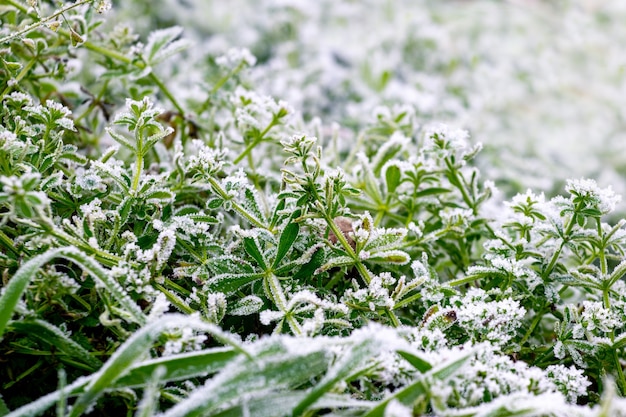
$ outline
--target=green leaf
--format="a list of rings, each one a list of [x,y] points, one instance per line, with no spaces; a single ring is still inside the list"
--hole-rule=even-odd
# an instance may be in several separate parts
[[[1,396],[0,397],[0,417],[2,417],[8,414],[9,414],[10,411],[6,404]]]
[[[225,201],[221,198],[214,198],[212,199],[207,201],[206,206],[209,209],[213,210],[218,208],[222,206],[224,202]]]
[[[432,365],[428,362],[414,353],[415,352],[411,352],[403,350],[398,350],[397,353],[410,363],[413,367],[422,373],[425,373],[432,369]]]
[[[267,269],[266,263],[262,253],[258,246],[258,243],[256,237],[243,237],[243,243],[244,249],[258,264],[263,270]]]
[[[355,264],[355,260],[348,256],[337,256],[330,259],[327,263],[317,269],[316,273],[323,272],[333,268],[338,267],[347,266]]]
[[[156,133],[150,136],[146,139],[142,149],[142,154],[147,154],[150,149],[160,140],[174,133],[174,129],[168,126],[167,128],[160,130]]]
[[[159,189],[148,193],[143,196],[147,201],[162,202],[169,202],[173,200],[175,196],[171,191],[163,189]]]
[[[264,303],[262,299],[255,295],[249,295],[238,300],[233,304],[229,306],[227,313],[231,315],[244,316],[254,314],[261,310]]]
[[[259,223],[262,224],[266,224],[267,220],[264,214],[259,205],[258,198],[258,192],[254,189],[250,187],[246,187],[244,191],[244,199],[242,205],[245,211]]]
[[[241,274],[222,274],[211,278],[205,283],[205,287],[212,292],[222,292],[227,295],[239,290],[239,288],[251,283],[264,277],[264,273],[243,273]]]
[[[387,190],[387,193],[391,194],[395,191],[400,183],[401,175],[400,168],[395,165],[389,165],[385,171],[385,178]]]
[[[189,44],[183,40],[177,40],[183,32],[183,27],[175,26],[166,29],[156,30],[150,33],[147,44],[144,49],[147,61],[151,66],[187,48]]]
[[[165,371],[162,377],[162,381],[179,381],[208,375],[218,371],[240,353],[229,347],[220,347],[206,350],[185,353],[144,361],[130,367],[127,374],[118,379],[114,384],[115,388],[131,388],[143,386],[153,373],[157,367],[164,367]]]
[[[307,279],[315,275],[315,271],[321,266],[324,260],[325,256],[323,249],[317,249],[313,254],[310,260],[299,269],[293,277],[296,280]]]
[[[276,257],[273,263],[272,268],[276,268],[284,257],[288,252],[296,239],[299,233],[300,227],[298,223],[291,221],[284,229],[280,237]]]
[[[136,153],[137,149],[135,145],[128,139],[124,136],[115,132],[115,131],[109,128],[106,128],[107,133],[117,142],[128,149]]]
[[[383,229],[372,238],[364,245],[364,250],[370,251],[374,251],[379,252],[384,250],[393,249],[401,245],[407,233],[406,229]]]
[[[393,250],[389,251],[386,251],[374,253],[370,257],[366,259],[366,262],[385,263],[391,263],[400,265],[404,265],[410,262],[411,258],[406,252],[398,250]]]
[[[125,197],[122,201],[118,207],[118,209],[120,217],[120,224],[122,225],[126,224],[130,216],[130,215],[134,201],[135,201],[133,197]]]
[[[88,161],[88,159],[82,155],[81,155],[77,153],[63,153],[59,156],[59,160],[66,160],[71,161],[79,165],[85,165]]]
[[[305,396],[307,392],[297,391],[286,391],[288,392],[270,393],[262,393],[252,398],[246,400],[245,405],[238,405],[212,415],[214,417],[239,417],[246,414],[256,417],[281,417],[291,414],[293,409]],[[335,409],[339,408],[356,409],[366,409],[372,406],[372,402],[357,400],[348,395],[344,395],[327,393],[316,401],[316,403],[309,409]]]
[[[451,191],[450,189],[439,187],[430,187],[432,188],[428,188],[418,191],[415,195],[416,198],[420,198],[432,195],[447,193]]]
[[[219,222],[217,218],[213,216],[198,214],[194,214],[196,215],[189,215],[189,219],[190,218],[196,222],[203,223],[216,224]]]

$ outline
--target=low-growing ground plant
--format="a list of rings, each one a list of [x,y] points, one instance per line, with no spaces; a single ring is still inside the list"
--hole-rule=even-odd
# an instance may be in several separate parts
[[[2,270],[0,309],[0,415],[15,417],[36,415],[235,416],[624,416],[626,323],[626,221],[611,217],[621,198],[591,179],[569,179],[560,195],[550,198],[531,190],[508,199],[499,194],[492,178],[484,178],[473,160],[482,148],[465,130],[438,123],[422,123],[411,106],[386,106],[363,118],[354,142],[346,143],[341,126],[304,117],[286,102],[261,94],[247,75],[257,59],[244,48],[204,57],[201,67],[184,74],[169,59],[188,47],[183,27],[160,28],[143,38],[122,24],[105,31],[109,1],[86,0],[69,3],[5,0],[0,3],[0,263]]]

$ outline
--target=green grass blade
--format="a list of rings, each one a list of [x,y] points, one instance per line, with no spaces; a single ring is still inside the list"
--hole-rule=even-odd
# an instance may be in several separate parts
[[[428,362],[414,353],[415,352],[411,352],[404,350],[398,350],[397,353],[410,363],[415,368],[422,373],[428,372],[433,366]]]
[[[59,351],[71,358],[88,366],[91,371],[95,371],[102,366],[102,362],[93,356],[83,347],[74,341],[59,329],[53,325],[42,320],[37,319],[11,323],[9,328],[13,331],[28,335],[29,337],[37,339],[55,347]]]
[[[0,338],[2,337],[7,325],[13,314],[15,308],[27,286],[34,277],[39,268],[51,259],[56,255],[56,249],[45,253],[30,260],[22,265],[15,274],[9,281],[5,288],[3,293],[0,297]]]
[[[294,416],[302,415],[305,410],[319,399],[339,382],[343,380],[347,380],[354,376],[375,365],[373,358],[379,350],[380,345],[380,341],[376,339],[366,339],[352,346],[347,351],[341,359],[336,362],[334,366],[330,369],[322,379],[297,406],[293,409],[292,414]]]
[[[115,384],[116,388],[138,387],[143,386],[155,370],[159,367],[163,367],[165,372],[161,379],[163,381],[171,381],[182,380],[197,377],[204,376],[218,371],[239,354],[238,352],[231,348],[216,348],[212,349],[186,353],[144,361],[130,368],[127,375],[120,377]]]
[[[78,398],[72,409],[70,417],[77,417],[83,413],[108,389],[114,387],[116,382],[120,377],[129,372],[131,368],[152,346],[154,342],[163,331],[169,328],[184,327],[189,327],[211,333],[216,337],[229,343],[236,344],[220,328],[214,325],[202,322],[201,320],[178,314],[172,314],[161,317],[158,321],[150,323],[134,333],[110,358],[100,370],[92,378],[84,393]],[[235,346],[242,350],[239,346]]]
[[[256,417],[281,417],[290,414],[295,406],[303,400],[307,394],[301,391],[287,391],[289,392],[267,393],[263,393],[256,397],[249,399],[245,404],[241,404],[212,415],[212,417],[239,417],[243,415],[248,415]],[[326,394],[316,401],[314,408],[317,409],[349,408],[356,409],[366,409],[372,406],[372,402],[356,400],[348,395],[330,394]]]
[[[306,383],[326,370],[328,366],[329,357],[323,349],[312,351],[302,346],[303,353],[299,354],[296,349],[288,350],[274,342],[257,354],[254,361],[242,357],[238,360],[230,364],[204,386],[196,390],[186,399],[165,412],[162,417],[192,417],[208,415],[219,406],[233,400],[241,400],[252,397],[260,393],[266,393],[270,390],[284,391],[289,388],[299,386]]]
[[[159,366],[154,371],[150,378],[147,379],[147,383],[144,389],[143,397],[138,406],[134,417],[150,417],[154,415],[156,410],[158,410],[158,399],[160,395],[159,387],[165,372],[165,367]]]
[[[105,287],[128,313],[132,316],[135,321],[140,324],[145,322],[145,316],[140,309],[124,291],[117,282],[108,275],[105,269],[94,260],[76,248],[67,247],[63,248],[53,249],[31,259],[22,265],[8,283],[0,299],[0,338],[2,337],[15,308],[26,288],[41,267],[56,257],[61,257],[72,261],[79,265],[82,269],[89,273]]]

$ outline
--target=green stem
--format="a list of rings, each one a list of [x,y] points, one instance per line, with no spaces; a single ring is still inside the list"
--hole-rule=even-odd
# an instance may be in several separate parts
[[[269,132],[271,128],[275,126],[277,122],[275,116],[270,123],[266,127],[259,135],[259,136],[249,143],[242,153],[233,161],[233,164],[237,164],[245,157],[260,143],[264,140],[265,135]]]
[[[154,287],[161,291],[172,304],[182,312],[187,314],[191,314],[195,312],[195,310],[185,304],[183,300],[177,295],[171,292],[162,285],[154,282]]]
[[[158,86],[161,91],[169,100],[176,109],[182,119],[185,117],[185,111],[183,108],[159,77],[154,74],[152,71],[149,76],[152,81]]]
[[[598,248],[599,252],[598,254],[601,270],[603,277],[607,274],[607,269],[608,269],[605,251],[606,248],[604,247],[605,243],[605,239],[603,239],[602,234],[603,236],[600,218],[598,217],[596,220],[598,237],[602,243],[602,247]]]
[[[18,31],[12,33],[0,39],[0,44],[2,44],[11,41],[11,40],[22,36],[35,29],[42,26],[48,22],[53,20],[62,15],[66,12],[86,4],[90,3],[94,0],[81,0],[74,3],[66,6],[58,10],[51,15],[45,18],[39,20],[33,23]],[[13,5],[23,11],[23,7],[18,7],[17,3],[9,1],[9,3]]]
[[[233,70],[224,76],[215,84],[210,93],[212,95],[216,93],[228,80],[229,79],[243,69],[244,65],[245,65],[245,61],[242,61]]]
[[[302,330],[300,325],[287,309],[287,304],[286,297],[278,279],[270,270],[266,274],[265,279],[270,289],[271,297],[279,310],[283,312],[291,330],[296,335],[302,335]]]
[[[464,186],[464,182],[459,178],[458,171],[451,162],[449,158],[445,158],[445,163],[448,170],[455,181],[458,185],[457,187],[461,193],[464,201],[470,209],[472,209],[473,214],[477,214],[476,207],[474,203],[467,192],[466,188]]]
[[[7,4],[11,5],[16,8],[20,10],[23,13],[27,14],[29,9],[29,8],[22,4],[14,0],[4,0]],[[37,17],[36,15],[32,14],[31,16]]]
[[[135,62],[129,57],[123,54],[98,45],[92,43],[87,41],[81,45],[87,49],[102,55],[127,64],[132,64],[141,69],[145,68],[145,64],[142,62]],[[61,30],[60,33],[65,34]]]
[[[137,145],[136,166],[132,184],[131,188],[133,196],[136,196],[136,192],[138,188],[141,176],[143,169],[143,151],[141,148],[141,141],[137,141]]]
[[[4,246],[7,249],[13,253],[15,255],[19,257],[20,253],[15,247],[12,240],[3,232],[0,229],[0,241]]]
[[[13,86],[18,84],[24,77],[33,67],[37,61],[37,57],[33,57],[15,78],[15,84],[9,84],[8,82],[5,88],[0,95],[0,100],[2,100],[7,93],[12,90]]]
[[[617,377],[617,382],[621,396],[626,395],[626,378],[623,371],[616,348],[613,351],[613,358],[614,365],[617,373],[618,379]]]
[[[531,324],[529,328],[518,345],[523,346],[526,341],[530,338],[535,329],[541,321],[546,311],[546,306],[544,303],[544,305],[535,315]]]
[[[572,230],[574,226],[575,213],[573,214],[568,223],[565,231],[563,235],[563,239],[559,247],[555,252],[552,257],[548,266],[544,272],[542,273],[542,277],[544,281],[549,277],[555,267],[561,252],[564,246],[567,241]]]
[[[127,64],[131,64],[140,69],[144,69],[146,65],[143,61],[135,60],[123,54],[86,41],[82,45],[88,49],[99,54]],[[181,116],[184,117],[185,112],[183,108],[159,77],[151,70],[149,77],[159,88],[160,90],[168,99],[176,109]]]
[[[215,192],[223,199],[231,202],[231,204],[234,210],[255,226],[261,228],[268,230],[272,233],[274,233],[273,229],[268,229],[268,227],[260,222],[248,213],[245,209],[235,202],[232,199],[215,179],[211,177],[206,178],[210,184]]]

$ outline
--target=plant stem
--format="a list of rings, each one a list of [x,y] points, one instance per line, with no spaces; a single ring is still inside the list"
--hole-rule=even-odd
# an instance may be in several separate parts
[[[136,165],[131,188],[132,194],[130,195],[136,196],[136,192],[138,188],[141,176],[143,169],[143,153],[140,147],[140,143],[138,141],[138,146],[136,158]]]
[[[183,300],[177,295],[173,293],[166,288],[162,285],[157,283],[153,283],[154,287],[161,291],[172,304],[178,309],[182,312],[187,314],[191,314],[195,312],[195,310],[185,304]]]
[[[601,269],[602,276],[604,277],[607,273],[608,266],[607,263],[605,251],[606,247],[605,246],[605,241],[603,237],[601,222],[599,216],[596,220],[598,237],[602,243],[602,247],[598,248],[599,253],[598,254],[599,261]]]
[[[574,226],[575,213],[573,214],[568,223],[565,231],[563,234],[563,239],[560,244],[558,249],[554,253],[546,270],[542,273],[542,277],[544,281],[547,279],[555,267],[561,252],[564,246],[567,241],[572,230]],[[574,212],[576,213],[576,208]]]
[[[235,202],[231,200],[233,199],[228,194],[221,186],[213,177],[208,177],[207,179],[210,184],[215,192],[223,199],[231,202],[232,208],[252,224],[257,227],[262,228],[269,231],[273,234],[274,230],[263,224],[256,219],[248,213],[245,209]]]
[[[70,4],[58,10],[51,15],[35,22],[29,25],[22,29],[12,33],[0,39],[0,44],[2,44],[11,41],[11,40],[22,36],[35,29],[42,26],[48,22],[51,21],[64,14],[64,13],[73,9],[92,2],[92,0],[81,0],[74,3]],[[19,8],[20,10],[24,11],[23,7],[18,6],[18,3],[9,0],[9,3],[15,7]]]
[[[626,378],[623,371],[619,358],[618,354],[616,349],[613,349],[613,353],[612,357],[617,374],[618,378],[617,377],[617,382],[620,392],[622,396],[626,394]]]
[[[272,120],[260,134],[250,143],[247,146],[237,158],[233,162],[233,164],[237,164],[247,155],[260,143],[264,140],[265,135],[271,130],[271,128],[275,126],[278,120],[273,116]]]
[[[287,302],[286,297],[278,279],[270,270],[266,272],[265,280],[270,290],[270,296],[280,311],[284,313],[286,319],[293,333],[300,336],[302,332],[300,325],[287,309]]]
[[[151,71],[149,78],[158,86],[161,91],[169,100],[176,109],[182,119],[185,117],[185,111],[183,108],[159,77]]]
[[[477,214],[475,203],[471,199],[464,186],[464,182],[459,178],[458,171],[451,162],[449,158],[445,158],[445,163],[451,176],[454,178],[455,184],[461,193],[464,201],[467,205],[472,211],[474,215]]]
[[[520,346],[523,346],[526,341],[530,338],[535,329],[541,321],[545,313],[546,312],[547,312],[546,308],[546,304],[544,304],[544,305],[535,315],[532,322],[527,331],[519,343]]]
[[[15,84],[9,84],[8,82],[5,88],[0,94],[0,100],[2,100],[5,95],[11,90],[12,90],[13,86],[18,84],[29,71],[30,71],[37,61],[37,57],[33,57],[27,64],[27,65],[23,67],[19,74],[15,77],[14,82],[15,80]]]

